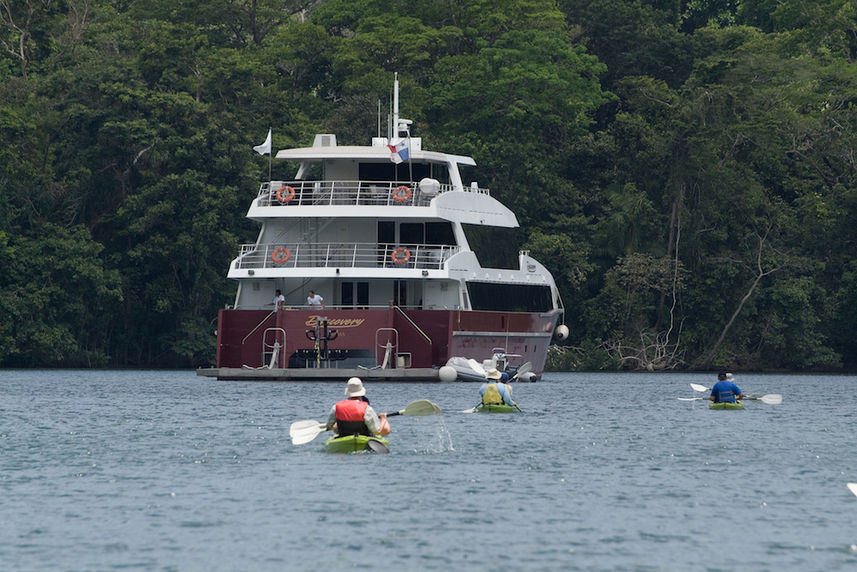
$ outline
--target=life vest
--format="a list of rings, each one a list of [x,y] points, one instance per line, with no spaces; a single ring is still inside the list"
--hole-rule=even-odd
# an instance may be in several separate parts
[[[739,388],[733,384],[719,381],[713,388],[712,392],[715,398],[714,402],[717,403],[727,402],[736,403],[736,395],[735,391]]]
[[[335,410],[335,416],[337,424],[337,432],[339,436],[356,435],[372,435],[364,420],[364,416],[368,405],[365,401],[353,399],[346,399],[336,403]]]
[[[488,383],[483,394],[482,399],[482,404],[503,404],[504,400],[499,392],[497,383]]]

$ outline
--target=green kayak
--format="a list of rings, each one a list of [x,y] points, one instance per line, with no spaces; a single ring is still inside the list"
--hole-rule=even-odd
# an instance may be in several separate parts
[[[515,406],[511,406],[503,404],[481,404],[476,407],[476,411],[480,412],[501,413],[515,413],[521,411]]]
[[[389,452],[387,440],[379,436],[372,437],[361,435],[349,435],[351,436],[340,437],[336,436],[328,438],[325,442],[325,451],[333,453],[348,453],[362,451],[367,451]]]
[[[709,405],[709,409],[716,410],[743,410],[745,405],[741,402],[723,402],[717,403],[711,402]]]

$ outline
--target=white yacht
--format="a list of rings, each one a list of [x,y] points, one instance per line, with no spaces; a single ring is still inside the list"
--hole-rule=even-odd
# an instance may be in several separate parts
[[[453,355],[485,360],[499,349],[532,363],[533,374],[541,374],[552,338],[567,336],[560,297],[550,271],[522,250],[515,268],[484,268],[468,243],[464,225],[517,228],[518,219],[485,188],[462,178],[461,169],[476,166],[472,157],[425,150],[419,137],[410,137],[410,121],[398,117],[398,80],[395,81],[389,137],[375,137],[369,146],[338,146],[335,134],[318,134],[310,147],[278,150],[275,160],[291,162],[297,171],[292,179],[263,182],[246,215],[262,225],[256,243],[242,245],[227,274],[239,284],[234,306],[219,311],[217,335],[217,369],[207,373],[223,378],[341,378],[357,371],[382,373],[386,379],[430,379]],[[309,305],[310,290],[323,298],[323,305]],[[285,302],[274,306],[275,291],[280,290]]]

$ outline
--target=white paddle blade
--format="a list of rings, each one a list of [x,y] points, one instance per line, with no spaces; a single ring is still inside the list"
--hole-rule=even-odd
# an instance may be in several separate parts
[[[691,401],[702,400],[705,398],[701,397],[693,397],[691,398],[679,397],[676,399],[684,401]]]
[[[421,416],[438,414],[442,413],[441,408],[433,402],[426,400],[417,400],[408,404],[405,409],[398,413],[402,415]]]
[[[854,494],[857,495],[857,483],[847,483],[847,486],[850,491]]]
[[[526,362],[519,367],[515,374],[512,378],[512,380],[516,380],[520,376],[530,372],[532,368],[532,362]]]
[[[778,394],[768,394],[760,397],[759,399],[763,402],[767,404],[782,404],[782,395]]]
[[[690,383],[691,388],[695,391],[698,392],[704,392],[709,391],[709,388],[703,385],[698,384],[694,383]]]
[[[294,422],[290,426],[290,437],[294,436],[297,433],[303,431],[305,432],[308,428],[313,428],[321,424],[315,420],[303,420]]]
[[[301,445],[312,441],[321,433],[326,431],[326,425],[317,423],[315,426],[304,427],[304,428],[297,430],[291,435],[292,443],[295,445]]]

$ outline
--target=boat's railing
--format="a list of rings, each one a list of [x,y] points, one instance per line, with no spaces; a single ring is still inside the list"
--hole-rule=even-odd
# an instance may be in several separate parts
[[[235,263],[235,269],[287,268],[404,268],[441,269],[446,261],[461,248],[457,246],[419,244],[363,243],[276,243],[263,245],[251,244],[242,245],[239,256]]]
[[[454,190],[452,185],[440,184],[436,191],[427,192],[420,188],[419,183],[409,182],[346,181],[327,181],[274,181],[262,183],[257,198],[257,206],[318,206],[341,205],[382,206],[428,206],[432,198],[440,194]],[[464,191],[485,194],[490,194],[489,190],[476,187],[466,187]]]
[[[356,309],[363,310],[391,310],[391,304],[360,304],[356,303],[344,304],[330,304],[325,302],[324,310],[352,310]],[[433,305],[426,305],[419,303],[414,304],[398,304],[399,309],[411,311],[416,310],[460,310],[459,305],[449,306],[443,304]],[[275,311],[270,311],[270,305],[246,304],[248,305],[226,305],[225,310],[269,310],[269,315],[264,319],[267,320],[269,316],[274,315]],[[285,307],[277,311],[306,310],[316,310],[317,312],[318,307],[304,304],[291,304],[287,301]]]

